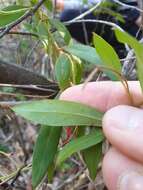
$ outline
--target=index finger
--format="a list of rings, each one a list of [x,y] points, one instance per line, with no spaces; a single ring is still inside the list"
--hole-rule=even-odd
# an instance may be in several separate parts
[[[105,81],[103,82],[89,82],[83,89],[83,84],[71,87],[66,90],[61,94],[60,99],[65,100],[71,101],[78,102],[91,106],[103,112],[107,111],[109,109],[118,105],[129,105],[131,104],[129,98],[125,89],[121,83],[122,82],[117,82]],[[143,99],[143,97],[141,89],[139,82],[135,81],[130,81],[132,82],[128,82],[129,86],[129,89],[132,96],[133,100],[135,104],[139,104]]]

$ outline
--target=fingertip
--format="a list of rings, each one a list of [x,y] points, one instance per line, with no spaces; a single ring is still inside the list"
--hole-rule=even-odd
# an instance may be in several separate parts
[[[106,154],[104,157],[102,165],[102,169],[104,182],[108,188],[110,190],[115,190],[116,184],[117,179],[116,174],[117,171],[115,166],[117,165],[114,166],[114,164],[113,159],[115,161],[114,157],[114,155],[115,149],[111,148],[110,149]],[[116,153],[115,154],[116,156]]]
[[[128,120],[127,119],[130,114],[130,110],[133,108],[130,106],[123,105],[120,105],[116,106],[108,110],[104,115],[102,122],[103,126],[103,131],[104,129],[105,134],[109,132],[110,130],[110,128],[115,127],[122,127],[122,125],[120,125],[118,126],[119,123],[123,121],[124,123],[124,120]]]
[[[102,169],[104,181],[108,189],[109,190],[116,190],[120,179],[126,172],[142,172],[143,170],[143,166],[140,164],[132,160],[125,156],[114,148],[110,148],[110,149],[105,156],[103,160],[102,167]]]
[[[119,150],[124,154],[131,158],[143,163],[143,148],[142,150],[143,142],[143,124],[142,126],[143,120],[143,110],[134,107],[121,105],[113,108],[106,112],[106,113],[103,118],[103,131],[105,135],[108,140],[115,148]]]

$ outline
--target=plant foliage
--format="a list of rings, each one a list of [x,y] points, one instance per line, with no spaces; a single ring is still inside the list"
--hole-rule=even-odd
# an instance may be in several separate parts
[[[103,113],[100,112],[92,107],[78,103],[58,100],[46,100],[36,101],[19,105],[12,108],[15,113],[34,123],[41,125],[38,137],[34,149],[32,165],[32,184],[34,189],[39,185],[45,176],[51,176],[56,168],[63,162],[73,154],[80,152],[88,168],[91,179],[94,180],[97,173],[98,165],[102,158],[102,144],[104,140],[104,136],[101,129]],[[54,66],[54,75],[61,92],[69,87],[80,83],[84,80],[83,70],[85,62],[97,68],[112,80],[122,80],[121,65],[120,59],[113,48],[103,38],[96,34],[93,34],[93,41],[94,47],[87,45],[82,45],[73,41],[69,32],[64,24],[52,17],[53,6],[51,1],[45,1],[42,6],[38,8],[32,16],[31,22],[27,19],[23,25],[24,31],[31,33],[40,41],[46,54],[52,59]],[[35,0],[28,1],[28,6],[25,5],[25,1],[19,0],[16,5],[12,5],[0,10],[0,29],[4,30],[13,23],[18,21],[20,19],[29,11],[35,7],[39,1]],[[138,77],[143,90],[143,45],[141,44],[135,39],[125,32],[115,29],[115,33],[119,41],[123,43],[127,43],[130,47],[134,49],[137,60],[137,67]],[[63,148],[60,148],[60,144],[59,142],[62,135],[63,127],[70,127],[73,129],[77,128],[80,132],[81,129],[81,134],[73,137]],[[4,150],[3,146],[1,146],[1,150]]]

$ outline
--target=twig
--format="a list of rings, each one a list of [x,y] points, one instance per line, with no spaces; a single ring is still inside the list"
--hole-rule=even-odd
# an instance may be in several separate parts
[[[84,14],[81,14],[73,19],[68,22],[74,22],[78,20],[83,18],[91,13],[99,7],[104,0],[101,1],[91,8],[83,13]]]
[[[66,25],[69,25],[75,23],[79,23],[83,22],[86,23],[84,22],[98,23],[105,24],[115,28],[117,28],[122,31],[124,31],[120,26],[114,23],[107,21],[102,20],[98,20],[94,19],[95,20],[91,19],[84,19],[80,20],[71,20],[63,23]]]
[[[53,18],[55,18],[57,11],[56,6],[57,8],[57,0],[53,0]]]
[[[3,96],[8,96],[17,97],[21,95],[24,97],[30,98],[41,99],[45,99],[49,98],[55,94],[57,93],[55,92],[51,93],[51,95],[35,95],[25,94],[11,93],[0,92],[0,97]]]
[[[51,85],[23,85],[9,84],[1,84],[0,82],[0,87],[10,87],[20,89],[31,90],[35,90],[40,91],[53,93],[52,92],[54,93],[56,88],[56,90],[58,90],[58,86],[57,86],[55,82],[55,84],[51,82]]]
[[[80,170],[77,174],[70,178],[69,178],[60,185],[54,190],[57,190],[64,189],[64,186],[70,183],[71,183],[77,178],[84,172],[85,168],[84,168]]]
[[[40,44],[40,40],[36,41],[36,42],[29,52],[27,56],[24,64],[23,64],[25,68],[29,63],[29,60],[31,56],[34,51],[38,46]]]
[[[4,28],[0,35],[0,39],[1,38],[6,34],[13,28],[19,24],[30,16],[33,16],[35,12],[39,9],[46,0],[40,0],[33,8],[28,11],[21,17],[11,24]]]
[[[40,37],[37,35],[38,34],[27,32],[22,32],[18,31],[20,32],[11,31],[6,34],[19,35],[28,36],[32,36],[38,38]]]
[[[17,172],[18,174],[20,169],[22,173],[23,172],[28,170],[31,169],[31,164],[28,165],[18,169],[12,173],[6,176],[4,176],[0,177],[0,181],[3,181],[1,182],[0,182],[0,186],[4,184],[14,178],[17,174]]]
[[[117,0],[113,0],[114,2],[122,6],[132,9],[134,9],[142,13],[143,13],[143,10],[137,7],[130,5],[129,5],[125,3],[120,2],[122,1]]]
[[[136,75],[133,71],[135,67],[136,63],[136,60],[134,56],[134,50],[130,50],[128,53],[128,54],[124,62],[122,69],[122,74],[129,80],[135,80],[136,79]],[[131,58],[134,57],[134,59]]]
[[[143,10],[143,1],[142,0],[138,0],[139,8]],[[143,13],[142,11],[141,18],[141,22],[140,31],[142,29],[143,25]]]
[[[122,75],[122,74],[118,72],[114,69],[110,67],[109,69],[109,67],[101,66],[96,66],[95,68],[88,77],[85,82],[86,85],[88,81],[89,83],[89,78],[90,80],[92,75],[93,76],[96,72],[98,67],[98,70],[102,71],[102,72],[106,70],[108,70],[114,73],[116,77],[117,76],[118,77],[122,84],[125,89],[127,95],[130,101],[130,103],[133,107],[134,105],[135,107],[132,95],[130,92],[128,83],[125,77],[123,76]]]
[[[101,4],[104,0],[101,1],[91,8],[90,9],[83,13],[71,20],[68,22],[74,22],[80,19],[84,19],[83,18],[91,13],[97,9]],[[82,23],[84,34],[86,44],[88,45],[89,43],[87,35],[86,27],[85,22],[82,22]]]
[[[89,45],[89,41],[87,31],[86,25],[83,21],[82,26],[84,34],[84,37],[86,45]],[[81,11],[80,9],[80,14],[82,14]]]
[[[137,58],[134,56],[130,57],[127,57],[119,60],[122,62],[129,60],[135,60]]]
[[[7,102],[2,101],[1,103],[0,101],[0,108],[5,109],[10,109],[10,107],[14,107],[13,106],[25,103],[29,103],[33,101],[12,101],[14,102],[10,101],[5,101]]]
[[[21,166],[17,172],[17,173],[12,181],[10,185],[13,187],[15,182],[16,182],[16,180],[20,177],[22,169],[26,166],[22,165],[24,166]]]
[[[100,71],[99,70],[98,68],[95,68],[90,74],[86,80],[85,81],[83,85],[83,90],[84,90],[88,82],[92,80],[95,74],[96,74]]]

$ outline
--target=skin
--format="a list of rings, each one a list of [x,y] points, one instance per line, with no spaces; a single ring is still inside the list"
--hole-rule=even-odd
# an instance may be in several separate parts
[[[114,190],[118,189],[119,181],[121,177],[125,172],[130,171],[135,171],[143,174],[143,165],[142,167],[143,159],[143,124],[143,111],[130,105],[130,101],[128,96],[124,88],[120,82],[92,82],[88,84],[83,89],[83,85],[79,85],[69,88],[62,93],[60,98],[64,100],[78,102],[94,107],[100,111],[105,112],[103,119],[103,130],[106,137],[112,146],[105,156],[103,162],[102,167],[104,180],[106,185],[109,190]],[[134,105],[136,105],[143,101],[143,96],[140,86],[138,82],[129,82],[129,86],[132,97],[133,97]]]

